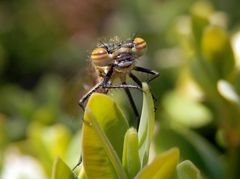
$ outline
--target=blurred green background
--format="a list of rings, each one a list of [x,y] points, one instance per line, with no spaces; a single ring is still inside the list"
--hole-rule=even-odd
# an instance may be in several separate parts
[[[187,0],[183,1],[171,0],[134,0],[130,1],[102,0],[74,1],[54,0],[50,1],[44,0],[13,0],[9,1],[3,0],[0,4],[0,179],[41,179],[50,178],[54,159],[59,156],[65,160],[69,166],[74,166],[78,160],[81,151],[80,146],[80,137],[82,112],[77,103],[81,96],[95,84],[94,72],[89,62],[89,54],[99,40],[112,37],[116,35],[124,39],[135,33],[146,40],[148,46],[148,50],[145,56],[139,60],[138,65],[147,67],[160,72],[160,77],[151,83],[151,90],[157,99],[156,106],[156,127],[154,142],[154,152],[158,153],[174,146],[179,146],[183,159],[190,159],[201,171],[204,177],[216,179],[223,178],[238,178],[240,162],[240,73],[239,69],[240,59],[240,1],[234,0],[215,0],[203,1]],[[109,95],[116,97],[129,119],[134,117],[126,97],[122,94],[121,90],[114,90]],[[137,92],[134,96],[140,111],[141,107],[141,94]],[[147,75],[136,74],[142,79],[147,79]]]

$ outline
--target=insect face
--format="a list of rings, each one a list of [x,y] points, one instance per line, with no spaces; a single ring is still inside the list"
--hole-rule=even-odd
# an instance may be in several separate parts
[[[130,101],[136,116],[139,116],[137,109],[134,103],[130,93],[129,89],[137,89],[141,91],[142,81],[136,76],[131,72],[135,71],[152,75],[152,76],[147,82],[151,81],[159,76],[159,73],[153,70],[137,66],[135,63],[138,58],[143,55],[146,49],[147,45],[145,40],[139,37],[135,37],[122,42],[118,39],[112,39],[107,43],[101,43],[92,51],[91,55],[91,59],[99,76],[99,82],[87,93],[80,99],[79,104],[84,111],[85,107],[85,103],[92,93],[99,91],[106,93],[111,89],[118,88],[123,88],[126,92]],[[127,84],[126,79],[129,78],[136,83],[134,84]],[[120,78],[121,84],[114,84],[116,78]]]
[[[117,71],[118,71],[122,69],[128,68],[133,65],[135,61],[138,57],[142,56],[145,51],[146,47],[146,43],[144,39],[137,37],[136,38],[122,42],[118,42],[106,44],[102,44],[97,48],[94,49],[91,54],[91,59],[93,62],[95,66],[97,66],[101,67],[106,66],[113,65]]]

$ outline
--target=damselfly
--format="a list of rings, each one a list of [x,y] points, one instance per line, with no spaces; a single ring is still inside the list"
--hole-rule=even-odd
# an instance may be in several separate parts
[[[111,40],[110,42],[106,43],[101,42],[92,52],[90,58],[95,69],[98,74],[99,79],[97,84],[91,89],[80,99],[79,104],[83,111],[85,110],[85,104],[89,97],[95,92],[99,90],[103,93],[108,93],[109,89],[118,88],[122,88],[125,90],[134,112],[138,120],[137,129],[139,124],[139,114],[136,106],[132,96],[129,89],[136,89],[142,91],[142,81],[136,76],[131,72],[136,71],[152,75],[152,77],[147,80],[148,83],[159,76],[159,73],[153,70],[141,67],[136,65],[137,60],[143,55],[147,48],[147,44],[145,40],[139,37],[134,37],[124,41],[116,40]],[[130,78],[137,84],[127,84],[126,80],[128,76]],[[122,83],[118,85],[113,84],[114,80],[118,78]],[[80,159],[74,169],[81,164],[82,158],[81,156]]]
[[[109,89],[118,88],[123,88],[127,95],[135,115],[139,118],[139,114],[129,89],[136,89],[142,91],[142,82],[137,76],[132,73],[133,71],[137,71],[142,73],[146,73],[152,75],[152,77],[146,81],[149,82],[151,81],[159,76],[158,72],[153,70],[141,67],[136,65],[137,60],[143,55],[147,48],[147,42],[142,38],[138,37],[135,37],[122,41],[118,39],[111,40],[107,43],[101,42],[91,53],[90,58],[99,78],[98,83],[91,89],[80,99],[79,104],[83,111],[85,110],[85,104],[88,98],[95,92],[100,90],[103,93],[108,93]],[[127,84],[126,80],[128,76],[130,78],[137,84]],[[113,83],[116,78],[120,79],[121,83],[117,85]]]

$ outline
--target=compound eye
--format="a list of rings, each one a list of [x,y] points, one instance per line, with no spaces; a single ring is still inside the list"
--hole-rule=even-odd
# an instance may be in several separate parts
[[[146,41],[143,39],[139,37],[137,37],[133,40],[134,48],[133,46],[133,51],[139,56],[143,55],[146,50],[147,46]]]
[[[92,51],[91,55],[91,59],[96,66],[105,66],[110,64],[111,63],[111,59],[109,55],[107,50],[104,48],[102,48],[98,47],[100,48],[96,48]]]

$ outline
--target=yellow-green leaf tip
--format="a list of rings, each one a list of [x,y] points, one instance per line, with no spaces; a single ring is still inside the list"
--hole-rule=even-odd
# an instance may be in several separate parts
[[[177,165],[179,159],[180,153],[178,148],[173,148],[161,154],[155,158],[153,162],[148,165],[138,174],[136,178],[139,179],[144,179],[148,178],[157,179],[166,179],[171,178],[171,177],[174,173],[176,169],[176,165]]]

